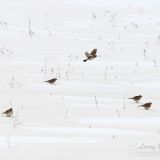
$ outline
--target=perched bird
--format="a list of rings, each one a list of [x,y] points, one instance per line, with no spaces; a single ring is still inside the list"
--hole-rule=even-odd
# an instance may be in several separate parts
[[[56,78],[52,78],[54,79],[51,79],[43,82],[49,82],[47,83],[54,84],[55,83],[57,79]]]
[[[146,109],[144,110],[149,110],[149,108],[150,108],[152,103],[150,102],[148,103],[146,103],[142,105],[138,106],[139,107],[144,107]]]
[[[142,95],[137,95],[139,96],[135,96],[128,99],[132,99],[138,103],[138,102],[142,97]]]
[[[96,52],[97,54],[97,49],[93,49],[91,53],[85,52],[85,54],[87,58],[88,59],[83,60],[85,63],[87,60],[91,60],[97,57]]]
[[[13,110],[14,109],[10,108],[9,109],[2,113],[3,115],[4,113],[7,117],[11,117],[13,114]]]

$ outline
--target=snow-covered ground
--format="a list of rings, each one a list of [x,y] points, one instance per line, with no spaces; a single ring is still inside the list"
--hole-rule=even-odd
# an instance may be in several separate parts
[[[119,0],[82,0],[78,1],[74,0],[0,0],[0,71],[1,75],[0,82],[0,113],[13,106],[14,114],[13,118],[8,118],[3,115],[0,116],[0,159],[9,160],[30,160],[34,159],[43,160],[110,160],[159,160],[160,156],[160,63],[160,4],[159,0],[123,0],[123,2]],[[85,57],[85,51],[90,51],[95,48],[98,50],[96,59],[92,61],[82,62]],[[138,104],[127,98],[141,94],[143,97]],[[137,106],[150,101],[153,103],[150,110],[144,110],[144,108]],[[54,85],[47,84],[43,81],[56,77],[58,79]]]

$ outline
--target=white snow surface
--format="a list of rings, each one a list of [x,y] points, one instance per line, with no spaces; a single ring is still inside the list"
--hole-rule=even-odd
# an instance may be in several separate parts
[[[13,117],[7,117],[1,114],[0,119],[0,160],[98,160],[160,160],[160,0],[111,0],[35,0],[0,0],[0,71],[1,75],[0,82],[0,113],[11,107],[13,108]],[[91,61],[84,62],[86,51],[91,52],[95,48],[97,48],[97,58]],[[144,97],[137,103],[128,98],[140,94]],[[146,110],[142,107],[136,107],[147,102],[152,102],[151,109]],[[43,82],[52,78],[58,78],[55,84],[51,85]]]

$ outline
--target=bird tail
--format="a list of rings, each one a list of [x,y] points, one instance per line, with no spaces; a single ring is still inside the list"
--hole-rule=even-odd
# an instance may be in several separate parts
[[[5,112],[1,113],[2,114],[6,114],[6,110]]]
[[[89,59],[85,59],[85,60],[82,61],[85,62]]]
[[[142,107],[142,105],[138,105],[140,106],[136,106],[138,107]]]

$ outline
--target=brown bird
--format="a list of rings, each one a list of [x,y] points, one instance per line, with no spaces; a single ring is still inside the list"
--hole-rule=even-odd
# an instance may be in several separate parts
[[[137,95],[139,96],[135,96],[128,99],[132,99],[138,103],[138,102],[142,97],[142,95]]]
[[[83,60],[85,63],[87,60],[91,60],[97,57],[96,52],[97,54],[97,49],[93,49],[91,53],[85,52],[85,54],[87,58],[88,59]]]
[[[3,115],[4,113],[7,117],[11,117],[13,114],[13,110],[14,109],[10,108],[9,109],[2,113]]]
[[[56,78],[52,78],[54,79],[51,79],[43,82],[49,82],[47,83],[54,84],[55,83],[57,79]]]
[[[144,107],[146,109],[144,110],[149,110],[149,108],[150,108],[152,103],[150,102],[148,103],[146,103],[142,105],[138,106],[139,107]]]

